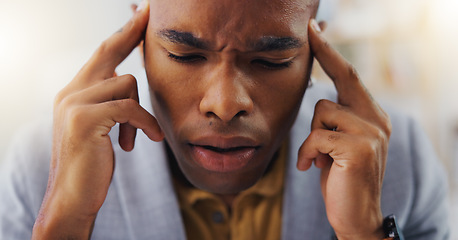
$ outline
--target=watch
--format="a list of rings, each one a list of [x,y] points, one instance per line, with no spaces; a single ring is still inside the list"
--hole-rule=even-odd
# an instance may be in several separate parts
[[[395,215],[393,214],[391,214],[384,219],[383,224],[383,228],[385,236],[384,240],[403,240],[403,237],[401,232],[398,228],[396,221]]]
[[[384,218],[383,224],[384,238],[381,240],[404,240],[402,233],[399,229],[397,225],[395,216],[396,215],[392,214]],[[334,233],[333,240],[338,240],[338,239]]]

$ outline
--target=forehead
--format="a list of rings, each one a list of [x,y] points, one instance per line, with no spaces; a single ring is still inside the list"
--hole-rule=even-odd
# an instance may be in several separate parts
[[[167,29],[193,33],[197,37],[210,40],[222,45],[242,43],[251,40],[264,36],[295,36],[301,38],[306,38],[307,26],[308,19],[316,14],[317,4],[318,0],[204,0],[151,0],[151,10],[149,27],[156,31]]]

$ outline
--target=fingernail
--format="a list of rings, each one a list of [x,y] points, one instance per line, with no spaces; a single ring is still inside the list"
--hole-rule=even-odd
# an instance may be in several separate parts
[[[142,0],[142,1],[138,6],[136,10],[138,12],[145,8],[147,6],[148,2],[148,0]]]
[[[310,21],[311,26],[316,32],[320,33],[322,31],[318,23],[315,19],[311,19],[311,23]]]

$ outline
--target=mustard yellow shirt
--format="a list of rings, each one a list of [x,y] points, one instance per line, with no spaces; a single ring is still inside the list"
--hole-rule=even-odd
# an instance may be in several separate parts
[[[276,240],[280,239],[281,231],[281,221],[283,186],[287,148],[286,144],[283,144],[269,171],[253,186],[237,195],[234,200],[231,212],[221,198],[211,193],[192,187],[187,186],[177,180],[173,181],[177,192],[180,208],[186,231],[187,239],[192,240],[254,240],[258,239],[267,240]]]

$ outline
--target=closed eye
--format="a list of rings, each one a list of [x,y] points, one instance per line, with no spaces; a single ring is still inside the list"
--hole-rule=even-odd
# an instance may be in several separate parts
[[[271,70],[279,70],[287,68],[292,65],[292,61],[289,61],[280,63],[276,63],[268,61],[261,59],[256,59],[252,61],[252,63],[257,64],[266,69]]]
[[[197,61],[206,60],[206,58],[200,55],[189,55],[181,56],[173,54],[169,52],[168,53],[168,57],[177,62],[182,63],[192,63]]]

